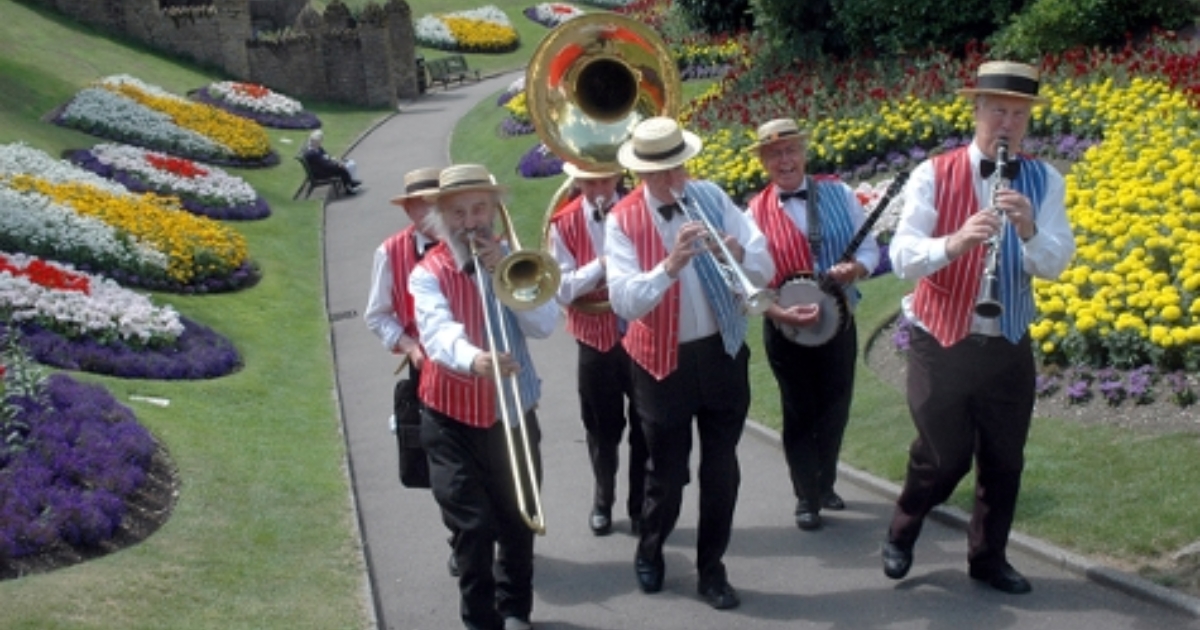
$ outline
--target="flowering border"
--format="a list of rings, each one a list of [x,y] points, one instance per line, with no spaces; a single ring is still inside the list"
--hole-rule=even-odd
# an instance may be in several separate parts
[[[260,220],[270,216],[271,210],[267,201],[255,192],[252,200],[248,203],[219,205],[164,183],[156,186],[149,182],[147,177],[132,170],[122,169],[103,161],[96,153],[96,148],[73,151],[66,157],[71,163],[107,179],[117,182],[130,191],[141,193],[149,192],[158,194],[178,196],[183,208],[194,214],[218,220]],[[244,184],[244,180],[234,178],[214,167],[210,167],[218,176],[236,179]],[[149,150],[145,150],[149,156],[159,156],[164,155]]]
[[[247,118],[267,127],[279,129],[314,129],[322,127],[322,123],[316,114],[303,109],[293,113],[280,113],[258,110],[247,107],[243,107],[224,98],[214,84],[197,89],[189,94],[196,101],[219,108],[235,115]]]
[[[184,330],[171,345],[158,348],[136,347],[123,341],[106,344],[89,337],[71,339],[31,321],[14,326],[21,331],[21,343],[31,357],[39,363],[62,369],[87,372],[125,378],[164,380],[204,380],[222,377],[236,372],[244,366],[241,355],[230,340],[209,328],[185,317],[180,317]],[[8,325],[0,321],[0,333],[6,332]]]

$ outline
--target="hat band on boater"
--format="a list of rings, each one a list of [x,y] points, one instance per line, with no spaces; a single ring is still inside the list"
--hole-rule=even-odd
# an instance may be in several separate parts
[[[454,182],[442,187],[442,192],[456,188],[484,185],[492,186],[493,182],[489,180],[479,179],[473,179],[469,180],[465,180]]]
[[[668,150],[654,153],[646,153],[634,148],[633,152],[634,156],[641,160],[651,162],[661,160],[675,156],[685,151],[687,147],[686,143],[681,141],[678,145]]]
[[[996,90],[1014,92],[1037,96],[1040,82],[1029,78],[1011,75],[987,75],[979,78],[974,90]]]
[[[424,180],[408,185],[405,190],[406,193],[410,194],[425,190],[435,189],[439,187],[438,181],[434,180]]]

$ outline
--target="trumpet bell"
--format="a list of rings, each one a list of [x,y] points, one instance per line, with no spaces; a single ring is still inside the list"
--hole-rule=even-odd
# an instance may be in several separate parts
[[[534,250],[520,250],[510,254],[500,261],[494,275],[494,288],[497,299],[513,310],[529,310],[537,307],[554,297],[561,280],[561,271],[557,264],[547,252]]]
[[[678,111],[681,98],[679,73],[665,44],[653,29],[633,19],[609,14],[592,14],[573,19],[555,28],[541,42],[531,58],[526,77],[527,100],[530,116],[543,143],[558,156],[586,167],[617,167],[616,155],[620,145],[632,135],[633,128],[644,119]]]

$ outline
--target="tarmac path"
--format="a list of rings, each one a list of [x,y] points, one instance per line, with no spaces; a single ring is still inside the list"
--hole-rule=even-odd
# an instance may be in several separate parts
[[[664,591],[650,596],[638,591],[633,570],[634,542],[625,513],[615,512],[616,529],[610,537],[594,537],[586,526],[591,494],[590,470],[575,393],[575,342],[560,328],[551,339],[530,343],[544,388],[540,408],[545,478],[543,497],[549,532],[536,541],[534,626],[542,630],[595,629],[875,629],[996,630],[1007,628],[1062,630],[1200,628],[1200,603],[1017,534],[1011,547],[1013,564],[1031,579],[1035,591],[1027,596],[1008,596],[973,582],[966,575],[966,545],[960,513],[929,521],[917,546],[915,564],[907,580],[893,582],[881,573],[880,547],[897,487],[844,466],[838,489],[849,505],[845,512],[824,512],[825,528],[813,534],[796,529],[792,515],[794,503],[776,433],[751,422],[739,446],[743,478],[732,541],[725,559],[731,582],[743,597],[739,609],[715,612],[695,595],[694,545],[697,504],[694,483],[688,490],[678,527],[667,543]],[[449,138],[455,123],[483,98],[492,98],[517,76],[510,74],[423,95],[362,137],[350,151],[368,188],[358,196],[330,200],[325,209],[324,257],[336,382],[368,575],[364,579],[363,603],[381,630],[460,628],[457,587],[445,570],[449,549],[436,505],[427,491],[405,489],[398,482],[396,444],[388,426],[396,361],[362,323],[374,249],[390,234],[406,225],[407,217],[387,200],[402,190],[402,175],[413,168],[449,164]],[[618,488],[618,505],[623,505],[624,488]]]

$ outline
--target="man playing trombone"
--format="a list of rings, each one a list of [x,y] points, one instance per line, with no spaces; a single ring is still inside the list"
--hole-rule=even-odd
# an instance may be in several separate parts
[[[736,450],[749,408],[748,349],[744,343],[747,322],[743,307],[758,311],[765,307],[758,289],[773,276],[774,268],[762,234],[715,184],[690,179],[683,164],[701,150],[701,140],[669,118],[655,117],[640,122],[618,152],[618,161],[637,175],[641,185],[616,206],[606,222],[606,251],[610,301],[616,314],[630,323],[623,342],[633,361],[633,397],[649,451],[642,528],[635,558],[635,571],[641,591],[652,593],[662,589],[665,569],[662,547],[677,523],[684,486],[688,483],[693,419],[701,442],[699,469],[700,512],[697,539],[698,592],[715,609],[729,609],[740,604],[736,591],[730,586],[722,558],[728,546],[740,479]]]
[[[418,393],[424,406],[420,440],[429,457],[432,491],[448,528],[457,533],[454,552],[460,572],[461,614],[465,627],[474,630],[523,630],[531,627],[534,530],[542,517],[537,495],[540,478],[539,428],[535,408],[540,395],[540,382],[531,361],[525,338],[547,338],[558,320],[558,308],[551,298],[556,287],[542,287],[544,300],[527,308],[507,307],[490,277],[504,273],[506,246],[493,229],[498,214],[506,220],[509,239],[514,239],[500,196],[503,190],[482,165],[455,165],[442,170],[434,210],[427,218],[440,240],[411,274],[409,283],[422,344],[428,356]]]
[[[612,529],[612,513],[622,435],[628,425],[629,456],[627,509],[632,533],[639,534],[643,504],[646,451],[640,422],[631,399],[630,364],[629,355],[621,344],[622,324],[608,305],[604,250],[604,223],[608,213],[619,199],[618,186],[622,176],[618,169],[584,169],[567,162],[563,169],[581,193],[555,212],[548,227],[551,253],[559,264],[563,279],[557,294],[558,301],[566,310],[566,330],[577,339],[578,347],[578,387],[581,411],[594,480],[593,503],[588,525],[596,536],[608,535]]]
[[[981,64],[976,85],[959,93],[974,98],[975,135],[971,145],[929,159],[915,169],[906,187],[900,220],[889,250],[896,276],[919,281],[902,303],[905,316],[915,324],[908,356],[907,397],[917,436],[911,447],[906,481],[896,504],[882,555],[884,574],[895,580],[907,575],[924,518],[933,507],[945,501],[976,462],[975,504],[968,532],[969,576],[1005,593],[1029,593],[1031,584],[1007,562],[1006,547],[1016,506],[1035,397],[1036,370],[1028,328],[1035,314],[1031,278],[1057,279],[1069,263],[1076,247],[1064,207],[1064,178],[1051,165],[1030,158],[998,159],[1020,148],[1038,97],[1039,71],[1025,64],[999,61]],[[989,270],[984,262],[995,246],[997,265]],[[984,295],[993,285],[984,276],[997,278],[995,295]]]

